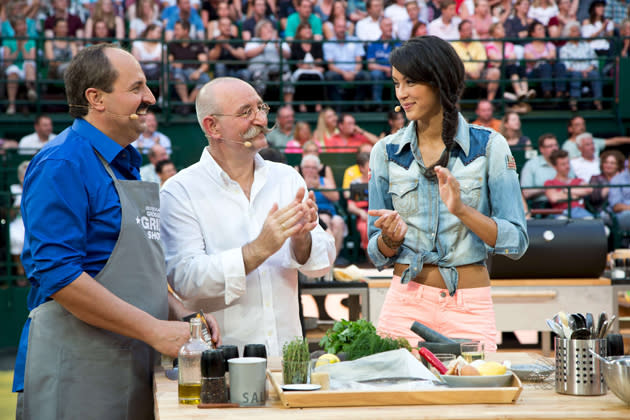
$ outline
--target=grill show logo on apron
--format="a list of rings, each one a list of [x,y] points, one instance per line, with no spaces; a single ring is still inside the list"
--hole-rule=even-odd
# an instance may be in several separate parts
[[[160,239],[160,209],[156,207],[146,206],[145,209],[145,215],[136,217],[136,223],[142,227],[145,231],[148,239],[151,239],[159,241]]]

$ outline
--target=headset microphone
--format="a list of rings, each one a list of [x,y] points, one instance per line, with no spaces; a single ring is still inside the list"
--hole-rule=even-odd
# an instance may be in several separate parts
[[[139,118],[138,114],[134,113],[133,113],[129,115],[129,119],[131,120],[135,120],[139,119]]]
[[[246,141],[242,143],[244,147],[249,148],[251,148],[253,146],[252,142],[248,141]]]
[[[394,109],[395,111],[396,112],[400,112],[402,108],[400,107],[402,106],[398,105],[397,106],[396,105]]]

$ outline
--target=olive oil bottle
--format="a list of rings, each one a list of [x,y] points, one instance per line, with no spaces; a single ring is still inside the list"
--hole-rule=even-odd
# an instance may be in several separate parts
[[[201,337],[201,320],[198,318],[191,318],[190,325],[191,337],[187,343],[183,345],[178,354],[178,371],[179,375],[178,388],[178,398],[180,404],[190,404],[195,405],[200,403],[201,379],[201,358],[203,351],[210,349],[210,347]]]

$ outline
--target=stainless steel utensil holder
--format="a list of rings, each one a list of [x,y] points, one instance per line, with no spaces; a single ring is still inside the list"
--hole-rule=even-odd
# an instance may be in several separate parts
[[[606,393],[607,389],[600,366],[599,361],[590,353],[589,349],[605,358],[607,347],[605,339],[589,339],[583,340],[567,339],[555,337],[555,359],[556,371],[555,376],[556,388],[556,392],[563,394],[578,395],[602,395]]]

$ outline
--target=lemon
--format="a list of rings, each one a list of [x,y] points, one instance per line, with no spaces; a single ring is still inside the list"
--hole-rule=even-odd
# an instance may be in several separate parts
[[[340,361],[340,360],[335,354],[327,353],[318,358],[316,363],[315,366],[316,368],[321,366],[324,365],[341,362]]]
[[[507,367],[497,362],[492,361],[488,361],[483,364],[477,368],[481,376],[502,375],[506,373]]]

